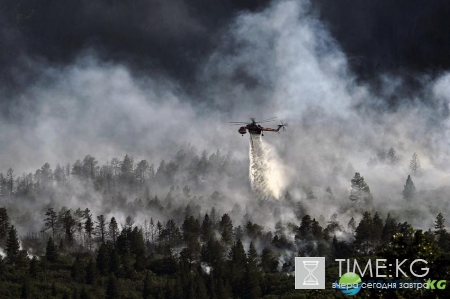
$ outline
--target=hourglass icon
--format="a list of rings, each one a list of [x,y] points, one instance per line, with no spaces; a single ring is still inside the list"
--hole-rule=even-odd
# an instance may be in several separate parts
[[[304,268],[308,271],[308,275],[304,278],[303,283],[303,285],[319,285],[319,282],[317,278],[312,274],[315,269],[317,268],[319,261],[302,261],[303,263]]]

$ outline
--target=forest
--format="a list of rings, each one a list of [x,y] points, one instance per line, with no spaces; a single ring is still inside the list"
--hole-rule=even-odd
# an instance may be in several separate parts
[[[257,198],[253,195],[241,163],[229,154],[223,154],[219,150],[210,154],[204,151],[200,154],[191,145],[177,152],[169,162],[162,160],[156,168],[146,160],[136,161],[127,154],[122,159],[114,158],[102,165],[91,155],[64,166],[58,165],[53,169],[47,162],[35,172],[16,176],[12,168],[0,176],[0,298],[201,298],[345,298],[342,292],[329,288],[338,277],[337,258],[354,258],[361,261],[371,258],[385,258],[389,260],[422,258],[429,262],[429,277],[448,277],[450,269],[450,234],[446,231],[444,214],[438,213],[433,220],[434,226],[427,230],[416,228],[407,222],[397,220],[394,213],[381,213],[374,208],[374,198],[368,184],[358,171],[348,179],[349,194],[343,199],[338,199],[329,186],[324,191],[324,196],[315,195],[312,190],[305,190],[304,196],[297,198],[287,190],[281,199]],[[294,290],[294,260],[296,256],[325,256],[327,289],[323,290]],[[357,295],[362,298],[417,298],[418,291],[423,298],[445,298],[446,290],[365,290]],[[410,171],[402,192],[404,201],[413,201],[417,194],[413,179],[422,170],[416,154],[410,162]],[[328,216],[312,214],[310,208],[319,202],[351,209],[351,218],[346,222],[340,209]],[[382,160],[397,164],[396,152],[392,148]],[[233,198],[248,197],[244,205],[238,204]],[[285,211],[291,211],[293,216],[287,218]]]

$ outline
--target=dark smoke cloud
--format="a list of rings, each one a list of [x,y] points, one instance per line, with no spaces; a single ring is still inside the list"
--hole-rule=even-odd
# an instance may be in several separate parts
[[[33,82],[41,72],[30,64],[30,60],[53,65],[65,65],[72,62],[86,49],[94,50],[100,59],[126,65],[134,72],[151,73],[170,76],[180,82],[185,90],[196,93],[198,88],[195,81],[198,70],[223,41],[223,34],[235,16],[250,11],[260,11],[269,5],[269,0],[214,1],[196,0],[146,0],[56,1],[42,0],[20,1],[4,0],[0,7],[0,37],[2,41],[0,56],[1,76],[4,98],[8,98],[9,93]],[[445,28],[450,28],[450,4],[446,1],[425,1],[421,0],[405,1],[374,0],[360,1],[338,0],[320,0],[311,2],[311,9],[327,28],[348,58],[349,66],[359,79],[370,83],[374,92],[382,90],[383,80],[381,75],[401,76],[403,82],[389,94],[380,94],[384,103],[382,108],[395,109],[406,99],[419,92],[424,84],[423,73],[433,77],[450,67],[450,36]],[[241,70],[236,70],[235,78],[252,85],[260,83]],[[10,116],[9,108],[3,99],[2,111]],[[231,53],[235,50],[231,46],[226,50]]]
[[[450,67],[450,36],[447,29],[450,25],[450,3],[444,0],[432,1],[415,0],[407,1],[371,0],[363,1],[341,0],[320,0],[312,2],[317,14],[340,45],[348,57],[350,66],[358,75],[360,79],[371,82],[375,92],[384,83],[380,79],[380,74],[389,74],[403,77],[403,84],[395,91],[405,96],[419,92],[424,82],[416,75],[426,73],[430,76],[435,77]],[[399,106],[399,97],[392,96],[387,99],[391,109]]]
[[[239,12],[256,10],[265,6],[270,1],[254,0],[235,1],[173,0],[130,1],[122,0],[80,1],[46,1],[42,0],[22,1],[4,0],[0,7],[0,36],[2,43],[0,56],[1,78],[4,86],[14,89],[33,82],[34,78],[39,75],[39,71],[29,66],[30,59],[55,66],[68,64],[87,49],[95,50],[102,60],[124,64],[134,71],[147,73],[152,72],[169,75],[185,83],[193,78],[199,64],[215,46],[218,32]]]

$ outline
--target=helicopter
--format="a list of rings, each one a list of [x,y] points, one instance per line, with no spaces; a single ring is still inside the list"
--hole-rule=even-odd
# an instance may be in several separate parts
[[[261,121],[256,122],[255,118],[250,118],[251,122],[250,123],[246,122],[230,122],[231,125],[241,125],[241,126],[238,131],[243,137],[247,131],[252,135],[259,135],[264,136],[264,131],[279,132],[281,128],[284,131],[287,124],[282,122],[279,124],[277,129],[270,128],[259,125],[261,123],[271,122],[275,120],[277,118],[275,117]]]

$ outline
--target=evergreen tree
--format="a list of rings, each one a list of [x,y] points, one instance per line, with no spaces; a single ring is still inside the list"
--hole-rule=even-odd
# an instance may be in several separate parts
[[[368,205],[372,205],[373,198],[371,194],[370,189],[366,182],[365,183],[364,178],[359,174],[361,173],[356,172],[354,177],[351,181],[351,186],[352,190],[351,190],[349,198],[352,203],[357,206],[364,204]]]
[[[384,243],[384,244],[388,244],[391,241],[392,237],[396,234],[397,230],[397,223],[395,219],[391,217],[391,216],[388,212],[387,218],[384,225],[381,238]]]
[[[105,242],[106,232],[106,220],[104,216],[102,215],[98,216],[97,217],[97,222],[96,228],[97,234],[100,238],[100,239],[103,244]]]
[[[69,210],[63,210],[63,208],[59,215],[59,219],[58,221],[62,223],[62,226],[65,233],[67,242],[68,242],[70,246],[74,240],[74,239],[73,235],[76,227],[77,222],[76,221],[72,216],[72,212],[69,208]]]
[[[305,215],[302,219],[301,223],[297,231],[297,234],[295,235],[295,239],[306,240],[308,240],[312,239],[312,224],[313,222],[310,216],[309,215]]]
[[[192,216],[187,216],[184,221],[182,225],[183,237],[184,241],[188,246],[192,243],[197,241],[200,233],[200,225],[197,219],[196,219]]]
[[[109,272],[110,264],[110,259],[108,246],[104,243],[102,243],[99,248],[96,259],[98,270],[99,268],[100,274],[105,275]]]
[[[10,223],[9,216],[8,216],[6,208],[2,207],[1,209],[0,207],[0,246],[3,240],[6,238],[8,233],[10,229]]]
[[[262,252],[261,257],[261,267],[264,272],[269,273],[276,273],[277,271],[279,262],[277,258],[271,249],[267,247],[265,247]]]
[[[373,217],[372,222],[373,241],[375,245],[378,245],[381,241],[382,234],[384,225],[382,220],[380,217],[378,212],[376,212]]]
[[[32,279],[33,277],[33,279],[37,277],[38,269],[38,262],[36,256],[33,256],[33,257],[30,262],[29,274]]]
[[[416,153],[414,153],[410,161],[409,170],[410,170],[412,174],[416,176],[421,174],[422,170],[420,161]]]
[[[247,255],[247,261],[245,276],[245,281],[247,282],[246,293],[246,298],[252,299],[256,299],[261,297],[261,289],[259,281],[260,277],[258,269],[258,255],[253,243],[253,241],[251,241]]]
[[[108,229],[109,227],[109,236],[112,238],[113,244],[116,244],[116,241],[118,233],[118,225],[114,217],[112,217],[109,224]]]
[[[117,250],[115,249],[114,248],[111,252],[109,262],[109,268],[110,272],[114,273],[118,273],[120,269],[121,265],[120,257]]]
[[[434,226],[435,230],[434,232],[437,236],[441,237],[440,236],[444,235],[446,231],[445,226],[445,220],[442,214],[443,213],[439,213],[436,218],[435,224]]]
[[[12,168],[9,168],[7,171],[5,180],[6,184],[6,188],[7,194],[12,195],[14,191],[14,181],[15,183],[14,176],[15,178],[14,172]]]
[[[94,224],[92,218],[92,214],[91,214],[89,209],[87,207],[86,210],[84,212],[84,219],[85,217],[84,228],[87,236],[87,240],[89,249],[91,248],[91,241],[92,235],[94,231]]]
[[[323,239],[323,229],[315,219],[316,218],[314,218],[311,225],[311,230],[312,236],[316,239],[314,240],[319,240]]]
[[[232,221],[228,214],[224,214],[222,217],[220,222],[219,223],[219,228],[222,239],[226,244],[231,244],[231,243],[233,239],[233,226]]]
[[[20,246],[18,237],[17,232],[14,226],[11,226],[10,231],[9,229],[8,236],[6,242],[6,258],[7,262],[11,264],[15,264],[17,260],[19,253]]]
[[[123,161],[122,161],[120,169],[120,176],[123,186],[127,187],[130,192],[132,189],[134,180],[133,167],[134,162],[132,157],[131,157],[127,154],[126,154]]]
[[[405,186],[404,184],[403,197],[404,199],[410,201],[414,199],[416,195],[416,189],[410,175],[408,175],[406,182]]]
[[[51,229],[53,239],[55,237],[55,233],[57,229],[58,223],[58,216],[56,212],[55,212],[53,208],[49,208],[46,213],[47,218],[44,219],[45,223],[45,230]]]
[[[25,250],[19,250],[15,263],[17,269],[23,269],[28,267],[29,263],[28,252]]]
[[[391,147],[388,152],[387,155],[387,160],[388,164],[394,166],[398,164],[400,160],[396,154],[395,148]]]
[[[373,226],[371,214],[368,212],[363,213],[363,217],[355,231],[355,239],[354,243],[357,249],[361,250],[366,254],[368,254],[369,250],[373,244],[372,242],[374,238]]]
[[[54,262],[57,260],[58,256],[56,245],[54,242],[52,237],[50,237],[47,243],[46,252],[46,259],[50,262]]]
[[[71,277],[72,277],[74,281],[81,283],[85,283],[86,273],[85,263],[80,254],[77,254],[76,258],[73,264],[72,263],[71,273]]]
[[[343,229],[343,227],[342,227],[337,219],[338,216],[337,213],[333,213],[330,217],[330,219],[326,228],[328,232],[333,233],[337,231],[342,231]]]
[[[230,262],[230,278],[233,291],[233,295],[234,293],[237,297],[245,295],[245,286],[243,282],[245,272],[245,268],[247,263],[247,257],[242,243],[239,238],[233,245],[230,250],[229,256]]]
[[[212,222],[208,214],[205,214],[201,227],[201,237],[203,242],[207,242],[211,237],[213,232],[212,223]]]
[[[98,166],[97,168],[98,161],[96,161],[96,159],[90,155],[88,155],[83,159],[82,166],[82,174],[83,178],[88,179],[95,180]]]
[[[86,233],[89,239],[90,238],[91,238],[94,228],[94,224],[92,218],[92,214],[91,214],[89,209],[87,207],[86,210],[84,212],[84,219],[85,217],[84,228]]]

